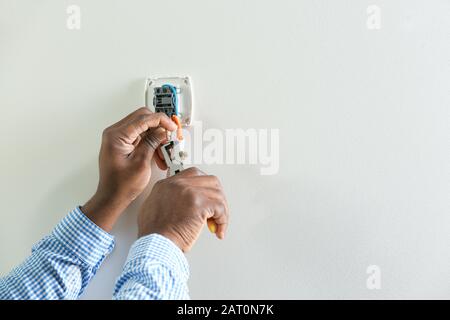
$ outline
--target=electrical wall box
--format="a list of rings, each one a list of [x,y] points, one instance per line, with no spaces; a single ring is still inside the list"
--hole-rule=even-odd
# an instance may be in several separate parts
[[[192,83],[190,77],[186,76],[187,77],[173,77],[147,78],[145,86],[145,105],[154,112],[164,112],[170,117],[173,115],[177,115],[181,122],[182,126],[188,126],[192,124],[193,110],[193,96]]]

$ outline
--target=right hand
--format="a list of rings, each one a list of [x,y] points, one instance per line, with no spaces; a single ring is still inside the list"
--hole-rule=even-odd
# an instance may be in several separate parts
[[[118,122],[104,130],[99,158],[99,184],[95,194],[81,209],[89,218],[101,228],[109,232],[113,227],[116,221],[122,213],[135,198],[140,195],[149,182],[151,175],[151,160],[155,159],[160,168],[164,169],[162,157],[154,153],[166,139],[165,129],[171,131],[177,129],[176,124],[169,119],[164,113],[152,113],[148,108],[144,107],[137,110]]]
[[[216,176],[206,175],[197,168],[189,168],[172,177],[158,181],[153,188],[149,196],[145,201],[140,211],[138,219],[138,236],[140,237],[155,233],[162,235],[174,242],[183,252],[189,251],[197,240],[203,227],[209,219],[213,220],[217,226],[216,235],[219,239],[223,239],[228,225],[229,209],[221,184]]]

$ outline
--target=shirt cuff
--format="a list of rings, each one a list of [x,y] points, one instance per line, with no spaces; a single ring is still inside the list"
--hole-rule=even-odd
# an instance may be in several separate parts
[[[141,238],[136,241],[131,248],[127,260],[127,265],[132,265],[141,261],[146,261],[150,260],[154,263],[159,263],[181,277],[181,280],[186,281],[188,280],[190,272],[188,262],[185,256],[178,246],[177,246],[169,239],[159,234],[154,233]]]
[[[77,207],[72,211],[57,225],[53,231],[53,236],[58,240],[81,260],[91,266],[94,267],[100,264],[104,259],[113,249],[115,244],[113,236],[102,229],[84,215],[79,207]]]

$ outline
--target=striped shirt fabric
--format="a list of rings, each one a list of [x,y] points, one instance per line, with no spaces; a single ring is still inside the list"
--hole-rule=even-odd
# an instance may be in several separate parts
[[[75,299],[79,298],[99,268],[101,264],[115,246],[114,237],[100,228],[83,214],[78,206],[66,216],[54,229],[51,234],[45,237],[33,246],[31,255],[21,264],[13,269],[10,273],[0,279],[0,299],[19,300],[50,300]],[[158,234],[151,234],[136,241],[131,248],[122,273],[117,281],[113,296],[114,299],[189,299],[187,283],[189,276],[189,268],[186,258],[180,249],[168,239]]]

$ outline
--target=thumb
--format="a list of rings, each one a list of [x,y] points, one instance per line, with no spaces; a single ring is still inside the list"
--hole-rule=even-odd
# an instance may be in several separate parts
[[[143,135],[141,140],[137,146],[134,153],[135,157],[138,157],[139,159],[148,160],[152,159],[157,148],[167,139],[165,130],[159,127],[150,129]]]

